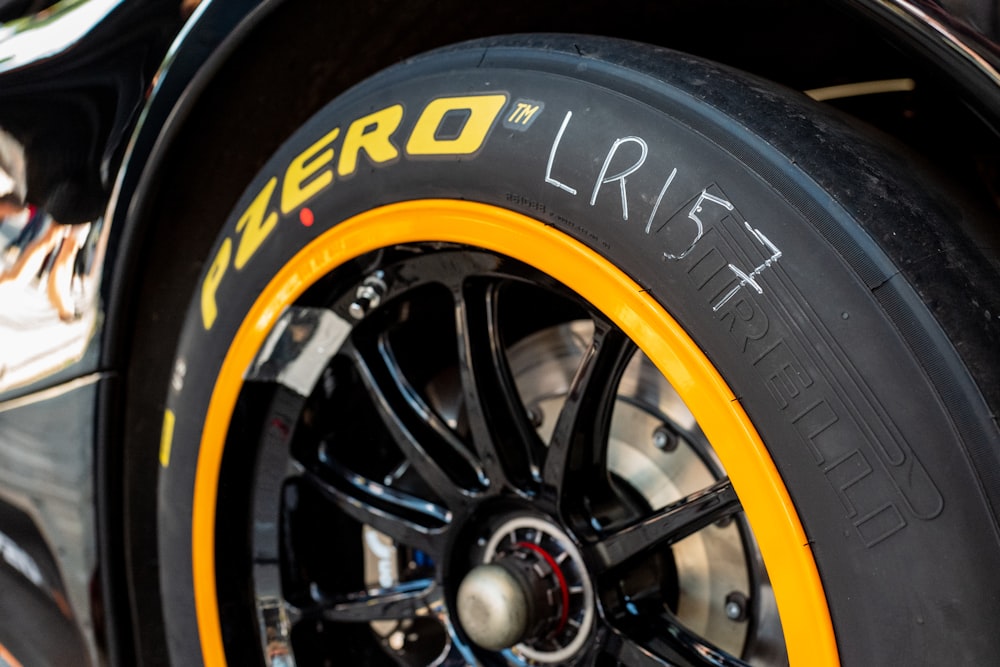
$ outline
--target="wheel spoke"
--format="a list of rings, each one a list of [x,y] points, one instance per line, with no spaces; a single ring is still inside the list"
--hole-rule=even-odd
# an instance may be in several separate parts
[[[615,627],[610,630],[605,650],[621,664],[640,667],[749,667],[745,662],[721,650],[695,635],[671,618],[663,616],[642,619],[642,628],[632,632],[623,632]]]
[[[390,588],[341,595],[329,596],[319,591],[314,586],[310,593],[315,605],[297,610],[303,619],[314,618],[318,616],[330,621],[345,622],[364,622],[382,620],[399,620],[413,618],[426,612],[440,594],[437,586],[431,579],[404,582]]]
[[[465,500],[461,485],[476,486],[483,484],[484,475],[479,464],[457,436],[427,404],[407,381],[384,338],[366,348],[359,349],[353,341],[344,345],[342,351],[351,357],[382,421],[414,471],[428,483],[446,504],[452,505]]]
[[[608,435],[618,382],[635,348],[633,343],[616,327],[603,319],[596,319],[592,344],[584,356],[570,385],[566,400],[557,420],[544,464],[543,479],[547,486],[560,491],[562,496],[574,495],[597,475],[605,474]]]
[[[458,329],[460,370],[472,441],[494,489],[499,490],[501,479],[522,488],[530,484],[535,457],[533,453],[542,448],[518,393],[500,337],[497,319],[498,291],[495,284],[475,283],[455,286],[457,329]]]
[[[637,556],[660,547],[672,544],[718,520],[738,512],[742,508],[728,477],[712,486],[667,507],[640,521],[636,522],[601,539],[589,548],[587,554],[590,561],[602,571],[616,567]]]
[[[676,654],[672,660],[656,655],[639,643],[617,631],[611,631],[604,650],[605,654],[615,658],[618,663],[635,667],[678,667],[685,665],[684,661],[678,660]]]
[[[441,538],[446,531],[451,520],[451,513],[444,507],[378,483],[353,473],[336,463],[326,460],[322,473],[310,470],[304,472],[300,479],[343,512],[361,523],[369,525],[396,541],[422,550],[433,556],[438,556],[441,548]]]
[[[719,667],[750,667],[747,663],[719,649],[693,633],[675,621],[662,618],[654,619],[653,625],[657,631],[646,647],[655,655],[677,655],[679,664],[696,666],[712,665]]]

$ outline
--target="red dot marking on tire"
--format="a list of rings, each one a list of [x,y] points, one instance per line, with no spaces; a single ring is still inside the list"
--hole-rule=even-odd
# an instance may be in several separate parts
[[[303,225],[307,227],[311,227],[315,220],[313,212],[309,208],[304,208],[300,210],[299,216],[300,220]]]
[[[518,542],[516,546],[534,551],[543,557],[543,558],[553,570],[555,574],[560,588],[562,605],[561,616],[560,621],[555,632],[556,635],[563,630],[568,620],[569,612],[569,594],[567,582],[561,569],[558,564],[552,556],[542,548],[535,544],[527,542]]]

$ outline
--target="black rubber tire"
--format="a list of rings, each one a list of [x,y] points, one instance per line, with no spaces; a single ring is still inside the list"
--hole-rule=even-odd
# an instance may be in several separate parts
[[[213,386],[232,339],[259,291],[303,245],[346,218],[385,204],[433,197],[484,202],[525,214],[589,246],[640,284],[682,325],[732,387],[774,459],[809,538],[829,604],[842,665],[990,664],[1000,652],[1000,584],[994,572],[1000,556],[996,510],[1000,505],[1000,436],[995,419],[1000,382],[1000,328],[996,264],[964,236],[962,210],[924,181],[911,160],[794,92],[704,61],[652,47],[597,38],[515,37],[454,47],[400,64],[343,94],[297,132],[255,179],[221,232],[205,271],[211,282],[221,244],[241,239],[241,216],[275,177],[279,181],[264,204],[279,217],[262,244],[218,280],[212,327],[206,332],[201,294],[194,296],[176,358],[186,371],[170,392],[168,406],[175,418],[169,464],[160,474],[158,525],[164,606],[172,664],[197,664],[200,659],[192,594],[191,521],[198,447]],[[399,103],[403,119],[392,136],[397,155],[362,154],[307,200],[281,212],[281,176],[293,159],[337,126],[334,165],[350,121]],[[506,96],[483,140],[462,156],[418,156],[405,148],[417,117],[433,98],[487,94]],[[610,180],[640,159],[644,162],[624,178]],[[460,118],[449,136],[463,136]]]

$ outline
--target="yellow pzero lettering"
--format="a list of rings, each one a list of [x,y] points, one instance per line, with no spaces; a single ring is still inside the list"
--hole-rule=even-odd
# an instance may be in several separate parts
[[[160,448],[159,453],[159,460],[162,467],[165,468],[169,466],[172,443],[175,421],[175,414],[169,409],[165,411],[162,427]]]
[[[507,122],[524,125],[528,124],[534,115],[539,111],[541,105],[534,105],[523,102],[518,102],[514,110],[507,118]]]
[[[374,164],[383,163],[398,158],[399,152],[391,140],[391,135],[398,127],[403,117],[403,105],[396,104],[353,121],[346,131],[338,164],[338,174],[343,177],[353,174],[356,170],[359,151],[363,149]]]
[[[271,178],[243,214],[236,225],[236,231],[240,233],[240,242],[236,253],[235,266],[237,270],[241,270],[274,228],[278,221],[278,216],[274,211],[267,215],[267,209],[274,191],[277,184],[277,178]]]
[[[328,168],[334,157],[334,150],[328,145],[339,136],[340,128],[334,128],[291,161],[284,176],[281,198],[281,211],[286,215],[303,204],[318,192],[329,185],[333,179],[332,169]]]
[[[204,279],[201,289],[201,308],[204,328],[207,332],[213,325],[218,313],[216,298],[216,292],[229,265],[232,253],[232,239],[226,238],[219,249]]]
[[[431,101],[422,112],[407,142],[406,150],[409,155],[466,155],[474,153],[480,149],[496,118],[507,101],[507,94],[486,94],[479,95],[439,98]],[[437,133],[447,113],[456,111],[464,111],[469,113],[457,137],[438,138]]]

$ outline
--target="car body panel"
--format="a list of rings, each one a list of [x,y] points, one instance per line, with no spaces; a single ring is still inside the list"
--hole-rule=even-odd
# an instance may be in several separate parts
[[[101,590],[108,580],[99,576],[100,529],[97,481],[99,396],[110,395],[114,372],[100,351],[107,333],[108,288],[115,265],[107,253],[113,230],[121,236],[138,180],[169,119],[176,116],[179,99],[208,54],[255,3],[230,3],[221,11],[211,11],[208,2],[189,21],[171,50],[169,38],[182,28],[179,3],[91,0],[59,3],[54,9],[75,29],[54,44],[51,25],[62,20],[35,16],[0,44],[0,127],[16,127],[16,132],[0,134],[0,154],[6,141],[31,148],[35,131],[42,133],[61,119],[57,112],[37,128],[21,124],[55,99],[65,99],[65,114],[98,117],[66,148],[70,159],[60,162],[46,181],[58,183],[81,171],[79,155],[85,155],[88,188],[70,201],[44,191],[35,198],[24,184],[11,183],[7,191],[0,240],[5,272],[0,284],[0,517],[3,521],[2,551],[7,567],[0,567],[5,610],[36,610],[23,616],[26,628],[41,624],[60,630],[60,650],[39,655],[19,653],[24,660],[47,660],[49,664],[128,664],[118,649],[115,628],[103,629],[104,615],[114,616],[113,593]],[[112,91],[116,102],[100,111],[78,106],[80,49],[98,52],[116,35],[129,36],[114,53],[130,50],[150,35],[149,15],[160,17],[158,46],[143,45],[145,63],[122,65],[118,57],[94,60],[87,70],[95,88]],[[46,163],[54,150],[43,142],[37,153],[22,150],[27,162]],[[0,649],[16,660],[15,645],[0,632]],[[4,629],[16,637],[26,629],[6,620]]]
[[[93,344],[101,317],[100,288],[110,230],[105,213],[126,145],[171,35],[181,24],[175,6],[170,19],[162,1],[133,3],[104,0],[58,3],[41,15],[18,20],[0,44],[0,152],[6,156],[11,185],[0,189],[6,212],[0,230],[4,267],[0,290],[5,307],[0,329],[0,402],[96,371],[101,364]]]
[[[5,591],[3,605],[12,611],[22,605],[46,610],[47,619],[62,619],[92,641],[78,643],[78,650],[88,645],[87,654],[79,656],[79,664],[98,664],[94,634],[92,591],[97,570],[93,476],[95,432],[91,425],[96,408],[97,388],[103,377],[94,373],[25,398],[9,401],[0,407],[0,518],[3,522],[0,546],[6,568],[0,568],[0,587]],[[11,630],[6,624],[0,638]],[[27,625],[35,621],[23,618]]]

